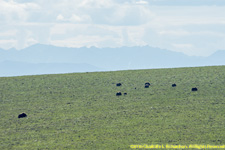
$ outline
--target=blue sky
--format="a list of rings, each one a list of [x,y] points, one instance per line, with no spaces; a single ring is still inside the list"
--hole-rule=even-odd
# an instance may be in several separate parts
[[[188,55],[207,56],[218,50],[225,50],[225,0],[132,0],[43,0],[0,0],[0,48],[8,49],[14,47],[17,49],[21,49],[37,43],[69,47],[89,47],[93,46],[98,47],[144,46],[146,45],[168,49],[174,51],[182,52]]]

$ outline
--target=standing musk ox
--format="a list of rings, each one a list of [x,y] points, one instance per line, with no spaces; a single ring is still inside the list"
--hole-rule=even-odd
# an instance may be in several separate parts
[[[149,88],[150,84],[151,83],[147,82],[145,84],[145,88]]]
[[[146,85],[149,86],[151,85],[149,84],[151,83],[147,82],[145,83],[145,87]]]
[[[28,116],[24,113],[21,114],[20,115],[19,113],[18,118],[23,118]]]
[[[117,83],[116,86],[121,86],[122,84],[121,83]]]
[[[117,91],[116,96],[121,96],[123,94],[120,92],[118,92]]]
[[[192,91],[196,91],[199,90],[195,87],[196,88],[192,88]]]
[[[127,95],[127,93],[124,93],[124,95]]]
[[[172,87],[176,87],[176,84],[172,84]]]
[[[145,88],[149,88],[149,85],[145,85]]]

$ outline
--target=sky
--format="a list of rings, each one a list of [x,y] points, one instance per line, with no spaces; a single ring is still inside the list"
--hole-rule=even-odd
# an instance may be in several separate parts
[[[0,0],[0,48],[5,49],[15,48],[19,50],[38,43],[66,47],[100,47],[145,46],[150,46],[184,53],[191,56],[208,56],[219,50],[225,50],[225,0],[46,0]]]

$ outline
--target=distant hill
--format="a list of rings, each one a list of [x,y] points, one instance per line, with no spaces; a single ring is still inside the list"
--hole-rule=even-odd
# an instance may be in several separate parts
[[[87,72],[102,71],[102,69],[96,67],[88,64],[82,64],[64,63],[35,63],[17,62],[9,61],[5,61],[0,63],[0,68],[1,68],[0,72],[0,76],[13,76],[30,75],[47,74],[66,73],[71,72],[69,73],[76,72]]]
[[[21,50],[10,49],[10,50],[0,50],[0,65],[6,69],[9,65],[11,70],[15,71],[9,75],[16,75],[29,74],[36,74],[57,73],[97,71],[102,70],[100,71],[139,69],[162,68],[187,67],[202,66],[221,65],[225,65],[225,61],[223,55],[225,56],[225,51],[220,51],[208,57],[204,57],[188,56],[184,54],[179,52],[175,52],[163,49],[152,47],[147,46],[141,47],[131,47],[109,48],[98,48],[94,47],[88,48],[84,47],[80,48],[73,48],[59,47],[48,45],[36,44]],[[1,69],[0,75],[4,74],[7,75],[7,71]],[[32,68],[38,68],[34,72]],[[82,66],[86,63],[86,67]],[[71,68],[69,69],[62,69],[64,68]],[[20,66],[18,72],[18,66]],[[30,66],[31,69],[26,65]],[[68,67],[64,66],[68,65]]]

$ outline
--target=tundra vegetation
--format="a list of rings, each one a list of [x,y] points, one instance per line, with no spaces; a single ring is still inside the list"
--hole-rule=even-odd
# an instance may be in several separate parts
[[[30,149],[96,149],[100,150],[111,149],[129,149],[130,145],[156,144],[185,145],[195,144],[208,145],[225,145],[225,139],[225,66],[213,66],[209,67],[182,68],[164,69],[138,70],[107,72],[79,73],[44,75],[11,77],[1,77],[0,80],[0,149],[15,149],[19,150]],[[118,91],[129,93],[125,96],[115,96]],[[27,113],[27,117],[18,119],[18,115],[23,112]],[[147,80],[152,85],[147,88],[143,86]],[[197,87],[198,91],[194,92],[190,91],[193,87]],[[117,82],[122,82],[123,86],[116,86]],[[171,87],[172,83],[176,83],[177,87]]]

